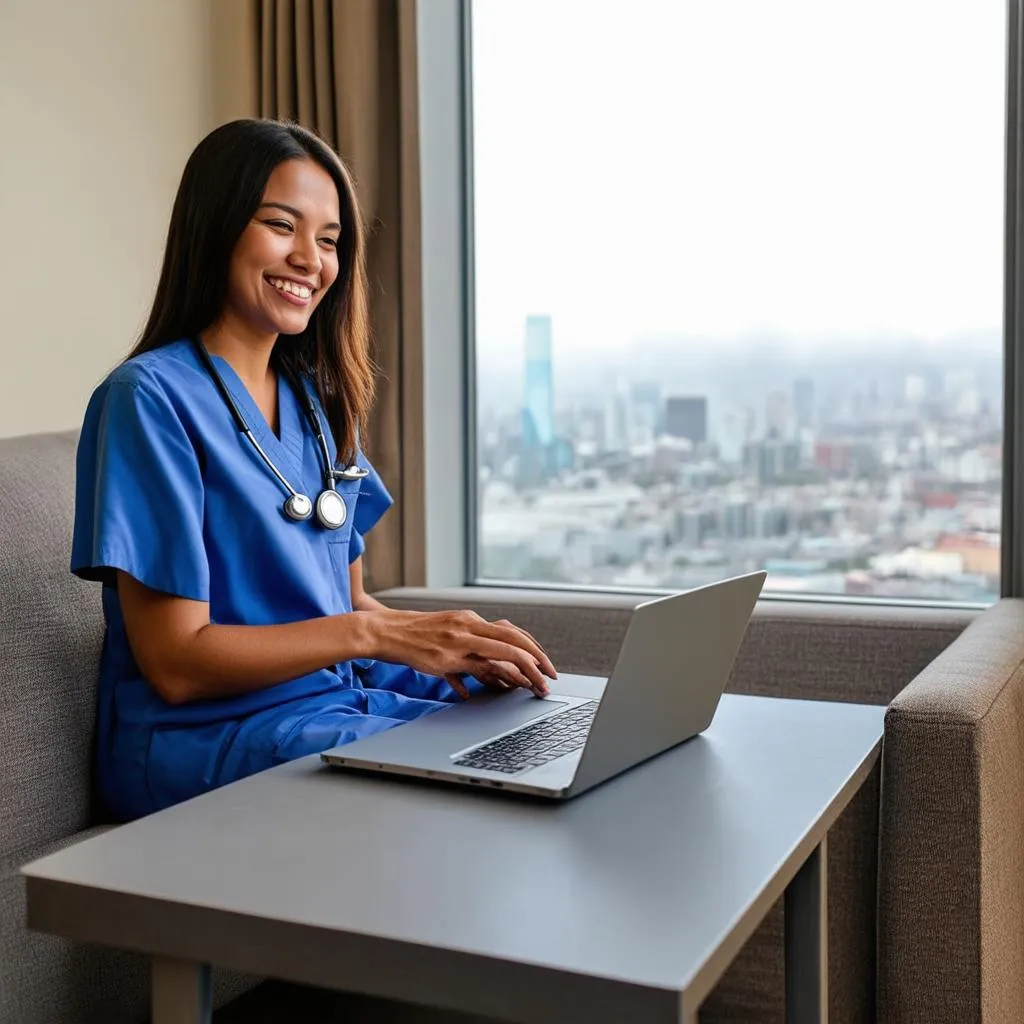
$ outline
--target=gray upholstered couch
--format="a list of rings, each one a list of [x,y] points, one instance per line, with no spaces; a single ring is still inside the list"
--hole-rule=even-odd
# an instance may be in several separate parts
[[[730,685],[743,693],[891,704],[882,765],[836,826],[829,847],[832,1021],[871,1021],[877,998],[880,1020],[929,1024],[1020,1021],[1024,1004],[1024,694],[1024,603],[1005,601],[981,615],[955,610],[876,608],[764,602],[758,607]],[[148,974],[142,958],[26,932],[19,865],[98,829],[89,788],[94,681],[103,625],[96,588],[73,579],[67,570],[73,489],[74,436],[55,434],[0,441],[0,618],[4,653],[0,661],[0,1024],[120,1023],[146,1021]],[[562,669],[607,674],[633,602],[628,598],[475,588],[448,592],[393,591],[381,596],[403,607],[471,606],[491,617],[511,617],[539,636]],[[727,974],[702,1018],[720,1021],[780,1021],[781,1017],[781,912],[777,907]],[[232,1022],[350,1019],[319,1014],[304,992],[263,984],[221,1013]],[[254,983],[252,978],[222,978],[220,1002]]]

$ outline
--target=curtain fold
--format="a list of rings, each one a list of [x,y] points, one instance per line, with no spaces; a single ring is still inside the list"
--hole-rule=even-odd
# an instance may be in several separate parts
[[[380,522],[368,537],[364,569],[368,590],[410,583],[404,561],[406,545],[417,532],[402,528],[410,510],[404,509],[402,451],[402,387],[410,373],[403,365],[402,271],[408,276],[410,261],[402,259],[403,195],[408,206],[410,182],[402,178],[402,167],[415,167],[414,134],[402,129],[402,98],[409,99],[411,83],[403,78],[403,54],[410,54],[408,43],[400,50],[400,17],[408,32],[410,13],[408,0],[249,0],[246,22],[255,21],[259,109],[253,115],[293,120],[315,131],[336,149],[352,171],[367,226],[368,270],[375,361],[379,367],[377,399],[365,448],[395,499],[398,508]]]

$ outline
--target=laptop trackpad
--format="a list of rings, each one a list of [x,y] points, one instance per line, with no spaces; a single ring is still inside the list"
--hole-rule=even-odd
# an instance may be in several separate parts
[[[572,704],[580,702],[550,698],[538,699],[527,691],[520,689],[516,691],[483,695],[453,706],[448,710],[428,715],[396,728],[364,738],[330,752],[343,759],[388,761],[403,764],[433,756],[447,760],[449,756]]]
[[[470,737],[470,742],[485,740],[493,735],[511,730],[566,707],[570,702],[552,697],[539,699],[522,690],[499,694],[492,698],[475,699],[452,709],[456,713],[437,716],[439,726],[443,720],[444,726],[454,730],[449,735],[455,736],[455,730]]]

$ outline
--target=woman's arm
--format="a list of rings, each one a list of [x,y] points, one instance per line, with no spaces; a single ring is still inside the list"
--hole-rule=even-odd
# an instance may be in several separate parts
[[[132,652],[144,676],[163,698],[173,704],[204,698],[230,696],[265,688],[351,658],[366,657],[370,642],[366,620],[354,615],[341,615],[270,626],[235,626],[210,624],[208,603],[174,596],[153,590],[126,573],[118,571],[118,591]]]
[[[351,602],[354,611],[382,611],[387,610],[386,606],[365,592],[364,587],[362,567],[362,556],[350,563],[349,569]]]
[[[128,638],[137,664],[154,689],[169,703],[179,704],[194,700],[232,696],[266,688],[340,662],[358,658],[373,658],[407,665],[433,675],[498,671],[509,684],[547,690],[544,674],[555,679],[555,669],[541,647],[522,631],[505,622],[492,623],[469,611],[409,612],[386,610],[376,601],[374,609],[271,626],[233,626],[210,623],[208,604],[155,591],[120,570],[116,579]]]

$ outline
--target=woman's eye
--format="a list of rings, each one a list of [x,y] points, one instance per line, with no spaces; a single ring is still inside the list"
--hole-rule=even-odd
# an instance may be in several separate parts
[[[291,231],[293,226],[288,222],[280,220],[266,220],[266,224],[280,230]]]
[[[336,249],[338,244],[338,240],[330,237],[325,237],[320,239],[321,243],[322,243],[332,248]]]

